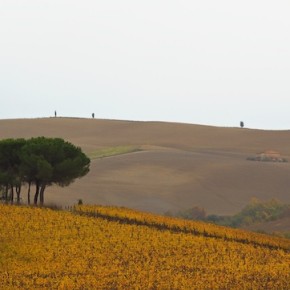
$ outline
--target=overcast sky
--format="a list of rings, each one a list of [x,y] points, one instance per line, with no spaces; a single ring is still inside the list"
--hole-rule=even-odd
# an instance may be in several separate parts
[[[290,129],[290,0],[246,0],[242,1],[230,0],[149,0],[145,1],[129,0],[0,0],[0,119],[47,117],[52,116],[56,109],[59,116],[90,117],[94,111],[96,118],[136,120],[154,120],[206,124],[218,126],[239,126],[240,121],[244,121],[246,127],[266,129]]]

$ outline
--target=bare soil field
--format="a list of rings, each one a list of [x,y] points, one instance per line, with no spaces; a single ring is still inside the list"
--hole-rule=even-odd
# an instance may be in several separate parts
[[[170,210],[175,211],[185,209],[196,205],[205,208],[207,213],[224,215],[237,213],[254,197],[263,200],[274,198],[286,203],[290,203],[290,163],[259,162],[246,160],[249,157],[267,150],[274,150],[290,161],[290,131],[272,131],[235,128],[225,128],[177,123],[155,122],[144,122],[109,120],[70,118],[43,118],[33,119],[0,120],[0,138],[27,138],[35,136],[60,137],[80,147],[88,154],[97,150],[117,146],[138,146],[142,151],[102,158],[92,159],[90,173],[67,188],[49,187],[46,192],[46,202],[58,204],[65,206],[75,204],[79,198],[85,203],[124,206],[150,212],[161,213]]]

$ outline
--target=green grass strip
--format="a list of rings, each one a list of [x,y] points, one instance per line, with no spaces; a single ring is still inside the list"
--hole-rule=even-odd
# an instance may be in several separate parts
[[[114,156],[118,155],[131,153],[141,151],[141,148],[136,146],[117,146],[115,147],[109,147],[100,149],[89,153],[88,156],[91,159],[96,159]]]

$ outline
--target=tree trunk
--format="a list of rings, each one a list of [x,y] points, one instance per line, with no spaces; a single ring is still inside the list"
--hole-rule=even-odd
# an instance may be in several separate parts
[[[11,189],[10,194],[11,195],[10,198],[11,204],[13,204],[14,198],[14,189],[13,185],[11,185]]]
[[[5,197],[5,201],[7,204],[8,200],[8,193],[9,187],[6,183],[5,190],[5,194],[4,192],[5,196],[4,199]]]
[[[43,206],[44,202],[44,193],[46,186],[45,184],[41,186],[40,193],[40,205]]]
[[[37,205],[39,193],[40,188],[39,183],[40,182],[36,182],[36,191],[34,197],[34,205]]]
[[[17,196],[17,204],[20,204],[20,197],[21,189],[21,185],[15,187]]]
[[[30,194],[31,186],[31,182],[30,180],[28,184],[28,188],[27,199],[28,205],[30,205]]]

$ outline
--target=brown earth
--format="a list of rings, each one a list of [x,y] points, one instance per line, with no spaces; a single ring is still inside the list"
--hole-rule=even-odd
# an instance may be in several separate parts
[[[142,146],[143,151],[99,159],[92,160],[90,173],[67,188],[51,187],[46,190],[46,202],[64,205],[71,205],[82,199],[84,203],[107,204],[122,206],[159,213],[163,213],[168,210],[182,210],[195,205],[204,207],[209,214],[234,214],[240,210],[254,197],[263,200],[274,198],[286,203],[290,203],[290,163],[276,163],[247,161],[248,157],[267,150],[274,150],[280,153],[282,157],[290,160],[290,131],[273,131],[215,127],[176,123],[154,122],[141,122],[91,119],[67,118],[45,118],[35,119],[0,120],[0,138],[11,138],[39,136],[60,137],[81,147],[87,153],[103,148],[124,145]]]

